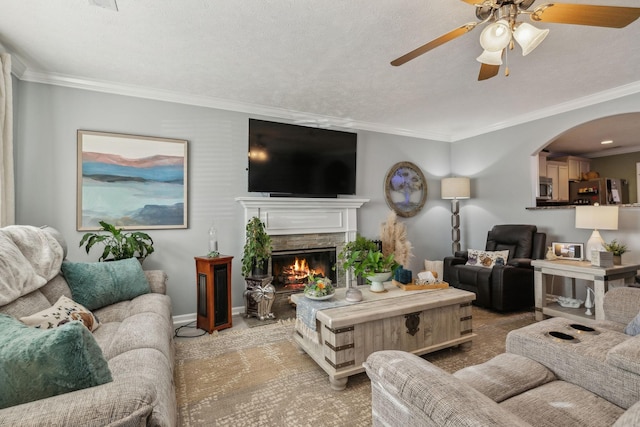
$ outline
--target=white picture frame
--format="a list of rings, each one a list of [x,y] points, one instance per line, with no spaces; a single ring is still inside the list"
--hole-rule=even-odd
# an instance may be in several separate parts
[[[582,261],[584,258],[584,245],[580,243],[560,242],[552,242],[552,249],[554,254],[558,259],[573,260],[577,260]]]

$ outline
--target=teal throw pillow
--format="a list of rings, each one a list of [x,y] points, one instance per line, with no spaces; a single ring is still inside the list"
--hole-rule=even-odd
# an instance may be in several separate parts
[[[73,300],[89,310],[93,310],[122,301],[130,300],[140,295],[150,293],[150,285],[138,260],[134,258],[116,261],[89,263],[63,262],[61,269],[71,289]]]
[[[100,348],[92,334],[81,322],[70,322],[54,329],[43,329],[28,327],[16,319],[0,313],[0,409],[57,395],[106,383],[112,381],[111,372]]]

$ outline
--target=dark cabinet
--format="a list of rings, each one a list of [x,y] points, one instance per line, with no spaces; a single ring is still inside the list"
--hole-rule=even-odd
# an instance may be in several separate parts
[[[232,256],[221,255],[215,258],[203,257],[195,257],[196,267],[197,305],[197,327],[211,333],[215,330],[229,328],[232,326],[231,287],[231,278]]]

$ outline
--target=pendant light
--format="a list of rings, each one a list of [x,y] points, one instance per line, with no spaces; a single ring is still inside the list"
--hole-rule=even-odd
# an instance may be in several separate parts
[[[527,55],[537,47],[545,38],[549,34],[549,29],[539,29],[525,22],[518,25],[513,34],[515,39],[521,47],[523,52],[523,56]]]

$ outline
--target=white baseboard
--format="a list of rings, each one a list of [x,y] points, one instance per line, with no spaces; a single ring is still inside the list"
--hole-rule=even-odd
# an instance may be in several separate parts
[[[196,321],[196,312],[182,315],[173,316],[173,322],[174,328],[180,327]],[[239,307],[232,307],[232,315],[240,315],[245,313],[245,306]]]

